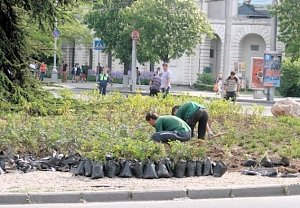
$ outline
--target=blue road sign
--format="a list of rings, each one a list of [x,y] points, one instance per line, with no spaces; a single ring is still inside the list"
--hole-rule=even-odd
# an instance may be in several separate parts
[[[94,50],[99,50],[97,51],[101,50],[104,50],[106,46],[106,45],[104,41],[100,39],[96,39],[95,41],[94,39]]]
[[[54,38],[58,38],[60,35],[60,31],[56,28],[55,28],[52,33]]]

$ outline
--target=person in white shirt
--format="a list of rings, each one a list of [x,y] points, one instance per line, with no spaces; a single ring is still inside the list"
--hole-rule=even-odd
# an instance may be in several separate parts
[[[166,63],[165,63],[161,66],[163,66],[163,70],[164,70],[161,77],[161,89],[162,93],[166,94],[165,95],[169,94],[171,86],[171,72],[168,68],[168,64]]]

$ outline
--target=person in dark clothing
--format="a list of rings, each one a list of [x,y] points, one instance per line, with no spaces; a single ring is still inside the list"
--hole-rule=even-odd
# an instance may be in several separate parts
[[[62,72],[62,82],[67,82],[67,67],[68,67],[67,63],[63,63]]]
[[[169,141],[180,140],[178,141],[184,142],[188,141],[191,137],[191,130],[189,126],[186,122],[179,118],[171,115],[159,116],[155,113],[148,112],[146,116],[146,120],[151,126],[155,127],[156,131],[151,137],[151,139],[157,142],[167,143]]]
[[[150,80],[149,84],[150,86],[150,96],[157,96],[160,91],[161,82],[161,78],[159,74],[156,73]]]
[[[213,135],[210,128],[208,124],[208,119],[209,117],[205,107],[195,102],[191,101],[186,103],[181,106],[174,106],[172,109],[172,115],[174,115],[180,118],[185,121],[189,125],[191,129],[191,134],[193,138],[194,134],[194,129],[197,123],[198,123],[198,139],[204,139],[205,137],[206,131],[208,134],[208,138],[212,138],[214,136]]]
[[[103,68],[102,72],[99,74],[99,78],[98,82],[99,86],[99,90],[100,94],[105,95],[106,95],[106,91],[107,85],[110,80],[110,77],[108,73],[107,72],[107,68]]]

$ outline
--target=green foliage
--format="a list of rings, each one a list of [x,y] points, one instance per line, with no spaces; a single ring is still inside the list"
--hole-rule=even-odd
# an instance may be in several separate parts
[[[123,24],[127,24],[127,28],[131,31],[135,29],[139,30],[141,37],[139,41],[138,54],[138,58],[139,62],[143,63],[147,61],[154,62],[160,61],[168,62],[172,59],[180,58],[185,53],[192,54],[195,47],[198,44],[203,40],[204,35],[212,37],[213,31],[204,14],[199,9],[195,1],[189,0],[184,1],[178,0],[163,0],[159,1],[155,0],[143,0],[141,1],[135,1],[131,7],[127,7],[121,15],[128,21]]]
[[[292,59],[286,59],[283,64],[281,69],[282,73],[280,90],[280,94],[283,96],[288,97],[300,97],[300,58],[298,59],[293,61]]]
[[[299,12],[300,6],[300,1],[296,0],[283,0],[285,1],[280,1],[277,6],[273,7],[272,10],[272,14],[274,15],[276,14],[278,18],[279,22],[279,40],[286,44],[286,48],[287,54],[291,56],[292,57],[296,58],[300,56],[300,38],[299,33],[300,29],[300,25],[298,24],[300,20]]]
[[[94,30],[95,32],[94,36],[102,39],[106,43],[106,47],[105,52],[114,50],[114,56],[119,59],[120,59],[121,63],[129,64],[131,60],[131,45],[130,32],[127,28],[127,31],[123,22],[127,20],[120,16],[121,10],[126,7],[131,5],[135,0],[118,1],[104,0],[93,5],[92,11],[85,15],[84,19],[89,28]]]
[[[215,82],[214,79],[214,78],[212,73],[201,73],[203,74],[198,74],[197,80],[195,84],[194,84],[197,89],[202,90],[206,90],[211,91],[213,90],[213,86]]]
[[[44,93],[38,93],[36,89],[37,85],[35,80],[33,80],[28,68],[29,62],[31,60],[30,56],[40,56],[38,52],[42,43],[46,48],[49,43],[52,31],[54,27],[55,18],[61,19],[64,15],[64,10],[68,10],[78,2],[74,0],[45,0],[41,1],[27,0],[17,0],[13,1],[1,1],[0,8],[0,37],[0,91],[1,99],[13,103],[21,103],[25,101],[31,101]],[[47,35],[42,36],[39,32],[38,25]]]
[[[251,155],[258,158],[267,153],[283,155],[296,158],[300,156],[299,152],[300,126],[299,120],[290,117],[268,118],[261,116],[262,108],[253,106],[254,114],[248,115],[244,113],[242,107],[238,104],[222,100],[215,100],[207,101],[200,97],[192,97],[187,95],[175,96],[171,95],[164,99],[161,95],[157,97],[134,95],[124,96],[117,92],[102,97],[96,90],[83,92],[76,100],[69,90],[62,90],[59,94],[60,98],[47,97],[38,101],[24,102],[20,105],[10,105],[10,110],[7,110],[8,106],[4,102],[0,103],[0,112],[6,111],[0,118],[0,149],[4,150],[10,147],[20,154],[29,153],[40,155],[48,154],[52,148],[62,153],[77,151],[88,158],[96,160],[104,160],[106,154],[110,154],[117,158],[136,159],[143,161],[148,159],[156,161],[167,156],[175,160],[184,159],[188,160],[202,158],[206,155],[215,158],[222,151],[230,156],[223,155],[223,159],[228,159],[238,156]],[[170,147],[165,149],[164,145],[154,142],[150,138],[155,129],[145,121],[145,114],[149,111],[153,111],[163,115],[170,114],[172,106],[181,104],[188,101],[194,101],[207,106],[210,117],[209,122],[214,134],[225,133],[221,136],[208,141],[200,147],[196,145],[198,140],[193,138],[190,142],[181,143],[177,141],[170,143]]]
[[[177,141],[173,141],[171,142],[170,143],[170,150],[169,155],[172,160],[177,161],[182,159],[187,160],[191,160],[200,159],[204,157],[206,152],[204,147],[199,147],[195,145],[190,142],[186,142],[184,143]]]

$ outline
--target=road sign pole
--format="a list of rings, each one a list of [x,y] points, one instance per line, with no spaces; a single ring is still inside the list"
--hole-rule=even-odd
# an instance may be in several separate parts
[[[100,69],[99,58],[100,50],[98,50],[97,53],[97,62],[96,75],[96,83],[98,81],[99,77]]]
[[[137,52],[136,50],[137,40],[133,39],[132,42],[132,71],[131,69],[132,73],[131,72],[132,76],[132,87],[131,89],[134,93],[136,90],[136,77],[137,79],[136,63]]]
[[[131,75],[132,77],[131,82],[132,80],[131,87],[131,91],[135,92],[136,90],[137,71],[136,68],[137,52],[137,42],[139,39],[139,37],[140,35],[138,30],[133,30],[131,34],[132,42],[132,60]]]

